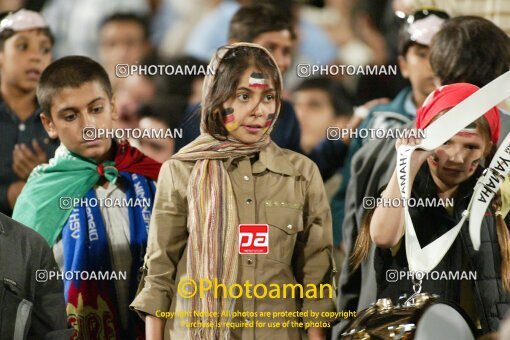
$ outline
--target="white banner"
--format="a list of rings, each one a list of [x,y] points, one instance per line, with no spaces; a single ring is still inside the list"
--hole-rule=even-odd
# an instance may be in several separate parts
[[[400,146],[397,151],[397,160],[398,182],[402,197],[406,199],[410,197],[411,189],[409,184],[410,174],[409,166],[411,157],[415,149],[420,149],[432,151],[443,144],[464,128],[495,106],[510,96],[510,70],[470,96],[432,123],[426,129],[426,137],[418,146]],[[410,271],[421,271],[430,272],[443,258],[455,240],[462,226],[468,217],[476,195],[473,195],[472,199],[461,220],[456,226],[425,247],[421,248],[407,207],[404,208],[405,222],[405,237],[407,257]],[[475,246],[480,243],[480,224],[487,207],[482,204],[477,204],[476,209],[485,209],[474,214],[479,222],[474,221],[470,225],[470,234]],[[489,203],[495,193],[484,192],[485,200]],[[498,152],[502,150],[507,150],[504,143]],[[488,180],[484,175],[478,181]],[[503,163],[510,167],[510,163]],[[503,169],[509,170],[506,165]],[[510,160],[509,156],[504,158]],[[495,157],[495,161],[499,158]],[[481,186],[477,184],[477,188]]]

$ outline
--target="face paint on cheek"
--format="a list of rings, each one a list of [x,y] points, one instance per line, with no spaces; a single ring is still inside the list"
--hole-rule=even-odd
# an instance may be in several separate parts
[[[266,133],[268,130],[270,126],[271,126],[275,116],[275,113],[270,113],[272,114],[268,114],[266,123],[265,124],[264,128],[263,133]]]
[[[476,160],[474,160],[471,164],[469,168],[469,170],[470,172],[475,170],[479,163],[480,163],[480,159]]]
[[[223,121],[226,129],[230,132],[235,130],[238,128],[238,124],[235,120],[235,116],[233,114],[234,111],[233,108],[227,108],[222,111]]]
[[[434,153],[431,157],[431,162],[434,167],[437,167],[438,165],[439,160],[438,156]]]
[[[250,75],[249,79],[248,84],[249,82],[249,87],[256,88],[260,88],[264,89],[269,87],[269,82],[267,78],[264,74],[256,72],[254,72]]]

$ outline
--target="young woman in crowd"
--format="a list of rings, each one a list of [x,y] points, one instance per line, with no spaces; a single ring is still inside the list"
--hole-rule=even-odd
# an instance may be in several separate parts
[[[172,339],[263,339],[271,337],[282,339],[299,339],[306,328],[309,339],[325,339],[326,318],[311,318],[311,312],[334,311],[333,294],[326,291],[323,296],[301,295],[298,289],[288,289],[284,295],[285,284],[301,284],[304,291],[331,284],[333,276],[331,215],[322,180],[316,165],[303,155],[277,147],[269,135],[278,117],[281,101],[282,81],[280,72],[271,54],[259,45],[240,43],[220,48],[211,63],[216,73],[205,78],[202,104],[201,135],[164,164],[161,171],[149,237],[145,284],[132,305],[146,320],[146,335],[153,340],[169,334]],[[248,243],[240,224],[258,224],[262,239],[256,252],[243,253],[242,245]],[[198,286],[212,284],[212,288],[193,295],[191,291],[182,289],[185,282],[189,289],[190,280]],[[176,312],[187,317],[160,318],[160,312]],[[282,295],[270,297],[262,286],[269,290],[281,288]],[[303,322],[300,327],[281,327],[285,321]],[[236,284],[242,290],[233,298],[231,287]],[[274,318],[273,312],[286,312],[287,316]],[[270,323],[280,322],[280,327],[267,327]],[[221,288],[215,289],[216,283],[225,285],[226,291]],[[265,327],[255,326],[255,322],[265,322]],[[272,314],[269,318],[259,317],[266,312]],[[299,317],[296,312],[305,312],[307,316]]]

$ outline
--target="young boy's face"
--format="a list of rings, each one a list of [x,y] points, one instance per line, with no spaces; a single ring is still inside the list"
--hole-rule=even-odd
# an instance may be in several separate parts
[[[307,89],[305,90],[300,90],[295,92],[292,99],[301,130],[301,145],[304,150],[310,150],[322,140],[326,137],[327,128],[334,124],[335,116],[335,112],[328,95],[328,93],[320,89]]]
[[[136,22],[127,20],[125,21],[116,21],[110,22],[103,26],[100,32],[100,56],[101,62],[108,72],[112,73],[116,64],[135,64],[141,61],[148,51],[148,43],[145,38],[143,28]]]
[[[139,140],[140,144],[140,148],[143,153],[152,158],[162,163],[168,159],[174,152],[174,140],[170,138],[163,138],[155,139],[143,138]],[[149,117],[143,117],[140,121],[139,125],[140,129],[147,130],[156,129],[165,130],[169,128],[166,124],[156,119]]]
[[[0,52],[1,77],[2,81],[23,91],[34,91],[41,74],[46,67],[50,64],[52,57],[51,51],[52,45],[51,41],[47,35],[39,29],[33,29],[31,30],[21,31],[16,33],[5,41],[3,51]]]
[[[414,90],[418,91],[424,99],[436,88],[434,82],[434,74],[431,68],[429,60],[429,47],[426,46],[414,44],[408,48],[405,56],[399,58],[400,67],[402,74],[405,78],[408,78]]]
[[[66,148],[77,155],[97,161],[98,163],[108,159],[112,141],[105,137],[92,140],[85,140],[83,137],[83,130],[85,127],[90,128],[95,128],[112,129],[112,119],[116,118],[115,108],[113,102],[109,99],[107,94],[99,82],[93,81],[85,83],[78,88],[65,88],[56,93],[52,98],[51,111],[51,120],[42,113],[41,118],[48,133],[52,138],[59,138]]]
[[[286,72],[292,63],[292,54],[293,40],[291,34],[288,30],[284,29],[285,30],[267,32],[260,34],[253,40],[253,43],[258,44],[264,47],[271,53],[275,60],[282,74]]]
[[[275,116],[276,104],[275,98],[276,94],[272,80],[266,75],[250,66],[241,76],[235,93],[233,97],[224,103],[224,121],[230,136],[246,144],[252,144],[259,141],[267,130]],[[229,129],[229,125],[236,126],[232,129]]]

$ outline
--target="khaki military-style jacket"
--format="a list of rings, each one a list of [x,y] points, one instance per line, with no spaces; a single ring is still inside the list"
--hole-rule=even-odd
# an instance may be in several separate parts
[[[335,288],[333,283],[334,265],[332,258],[332,237],[331,214],[321,177],[316,165],[303,155],[281,148],[272,142],[254,158],[245,157],[224,160],[225,165],[230,177],[237,205],[239,224],[269,224],[269,254],[239,254],[238,283],[265,284],[269,291],[274,283],[282,288],[284,284],[303,284],[303,300],[298,291],[292,299],[292,289],[287,289],[286,298],[282,298],[283,288],[279,298],[255,298],[251,290],[250,298],[246,297],[246,291],[237,299],[235,309],[240,315],[232,320],[231,339],[300,339],[305,323],[331,321],[325,313],[334,311]],[[186,311],[186,299],[177,294],[178,284],[186,275],[188,229],[187,231],[187,184],[194,162],[171,159],[163,164],[158,181],[154,208],[151,221],[145,266],[147,271],[143,286],[131,306],[142,315],[148,314],[159,317],[164,312]],[[165,339],[186,339],[186,324],[183,314],[166,319]],[[262,312],[285,312],[308,311],[307,316],[261,318],[252,316]],[[279,327],[274,323],[287,321],[303,322],[303,327]],[[263,287],[257,289],[259,297],[264,294]],[[317,287],[317,295],[306,287]],[[327,284],[321,291],[319,284]],[[312,317],[310,311],[320,314]],[[259,327],[254,326],[258,319]],[[263,328],[261,322],[267,322]]]

